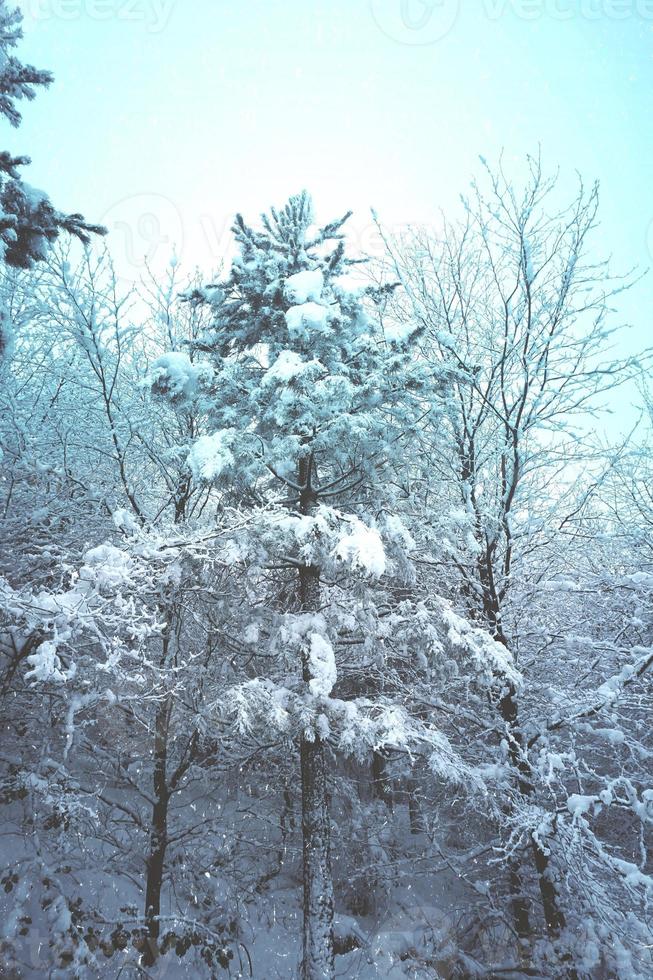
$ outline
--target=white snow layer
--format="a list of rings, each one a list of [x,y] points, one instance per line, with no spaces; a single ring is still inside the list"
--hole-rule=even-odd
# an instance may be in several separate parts
[[[386,567],[386,558],[381,536],[377,530],[368,527],[356,518],[352,523],[350,531],[340,539],[334,550],[336,556],[349,563],[355,568],[359,567],[372,576],[379,577],[384,574]]]
[[[80,571],[80,580],[93,582],[101,591],[103,587],[114,588],[128,581],[132,563],[129,554],[109,543],[101,545],[86,551],[84,555],[84,564]]]
[[[290,382],[310,368],[322,367],[319,361],[315,359],[307,362],[303,360],[300,354],[290,350],[282,350],[273,365],[269,368],[263,377],[262,383],[266,384],[272,381]]]
[[[154,389],[173,398],[191,398],[195,396],[201,383],[209,380],[212,374],[212,367],[206,362],[192,362],[186,352],[170,352],[161,356],[154,362],[150,376],[150,383]]]
[[[63,672],[62,664],[57,652],[57,647],[55,641],[47,640],[39,645],[35,653],[27,657],[27,661],[30,665],[30,670],[26,673],[25,677],[34,681],[63,683],[70,678],[74,671]]]
[[[187,463],[195,479],[209,482],[220,476],[224,471],[234,464],[234,458],[231,448],[233,442],[234,430],[228,429],[218,431],[210,435],[200,437],[193,445],[187,459]]]
[[[334,652],[330,642],[322,635],[318,633],[312,633],[309,637],[310,644],[309,651],[309,659],[312,676],[309,682],[309,688],[314,696],[329,696],[337,678],[337,673]]]
[[[292,337],[302,337],[309,331],[317,331],[324,332],[328,327],[328,309],[317,302],[306,302],[300,305],[292,306],[285,315],[288,331]]]
[[[129,533],[136,533],[139,529],[139,525],[132,512],[124,508],[117,508],[112,514],[113,521],[117,529]]]
[[[302,271],[289,277],[285,283],[285,292],[287,300],[293,304],[304,304],[310,300],[317,302],[321,299],[323,287],[323,274],[319,269]]]
[[[596,796],[589,796],[578,794],[571,794],[567,800],[567,807],[570,813],[575,817],[581,816],[591,811],[593,804],[598,801]]]

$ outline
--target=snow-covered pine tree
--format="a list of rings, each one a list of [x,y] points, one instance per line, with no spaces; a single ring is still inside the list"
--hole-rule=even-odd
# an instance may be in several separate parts
[[[87,244],[91,234],[102,234],[106,231],[99,226],[88,224],[80,214],[64,215],[56,210],[45,193],[31,187],[21,180],[19,168],[31,163],[28,156],[14,156],[6,151],[0,151],[0,250],[5,264],[19,268],[29,268],[46,256],[49,247],[63,229]],[[51,73],[23,63],[10,53],[23,37],[22,25],[23,15],[19,9],[9,7],[5,0],[0,0],[0,113],[15,127],[19,127],[22,117],[15,103],[21,99],[34,100],[37,86],[49,86],[54,79]]]
[[[397,454],[410,454],[410,438],[426,408],[437,411],[446,371],[425,373],[424,364],[408,355],[409,337],[389,342],[365,312],[380,291],[353,286],[344,244],[343,219],[315,228],[310,197],[304,192],[263,218],[262,231],[253,230],[239,215],[233,228],[240,249],[226,281],[192,292],[191,301],[211,304],[214,319],[197,347],[212,366],[212,378],[203,370],[203,403],[210,430],[191,447],[188,462],[195,479],[217,487],[221,503],[230,499],[259,512],[239,541],[231,542],[231,562],[242,562],[251,585],[240,613],[250,679],[225,692],[214,714],[222,723],[231,711],[242,731],[274,732],[299,742],[302,795],[304,918],[302,977],[307,980],[334,976],[333,909],[327,781],[330,749],[368,757],[384,747],[426,755],[433,771],[445,779],[473,783],[476,778],[431,720],[412,711],[401,676],[441,658],[444,677],[451,665],[447,643],[476,664],[471,676],[494,678],[500,670],[511,671],[503,651],[488,637],[471,636],[443,607],[405,600],[416,578],[408,557],[413,539],[399,517],[390,478]],[[156,366],[156,390],[166,391],[165,357]]]
[[[341,229],[347,217],[311,234],[312,203],[304,192],[290,200],[285,209],[263,218],[264,232],[253,231],[238,215],[234,231],[242,252],[218,296],[212,335],[202,347],[221,359],[211,417],[218,431],[195,444],[191,461],[198,476],[218,477],[227,459],[235,460],[235,475],[277,497],[278,486],[288,495],[288,508],[298,521],[312,522],[322,501],[353,491],[363,482],[371,458],[382,450],[381,392],[376,390],[378,357],[361,305],[338,287],[337,278],[347,266]],[[303,974],[306,980],[333,976],[333,892],[331,874],[326,751],[322,734],[307,727],[300,739],[304,857],[304,941]],[[333,649],[325,631],[320,565],[299,555],[292,560],[296,567],[296,591],[288,606],[297,612],[296,626],[301,638],[301,678],[313,696],[329,696],[337,675]],[[370,533],[358,560],[378,562],[380,541]],[[271,478],[269,487],[259,486],[264,469]],[[325,254],[324,245],[336,247]]]

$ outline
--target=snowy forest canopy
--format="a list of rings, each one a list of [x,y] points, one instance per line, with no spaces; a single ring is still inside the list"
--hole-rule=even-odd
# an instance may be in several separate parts
[[[331,978],[646,978],[653,975],[653,741],[651,736],[653,551],[650,356],[619,357],[619,293],[637,285],[595,257],[599,189],[581,185],[567,202],[536,157],[519,185],[485,161],[468,197],[437,233],[419,226],[396,236],[377,223],[384,254],[369,259],[349,249],[346,215],[319,226],[306,191],[251,224],[238,215],[234,225],[235,259],[209,282],[172,262],[131,289],[121,288],[102,229],[58,212],[20,178],[27,158],[0,157],[0,449],[0,683],[2,694],[0,976],[10,978],[178,977]],[[16,101],[51,79],[6,53],[20,40],[20,19],[0,1],[0,112],[17,125]],[[627,438],[610,445],[593,431],[606,404],[639,396],[641,421]]]

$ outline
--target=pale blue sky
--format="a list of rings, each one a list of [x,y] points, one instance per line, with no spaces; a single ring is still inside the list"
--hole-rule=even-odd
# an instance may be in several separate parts
[[[570,178],[577,167],[588,182],[597,177],[602,185],[602,226],[596,241],[622,267],[652,263],[653,239],[653,0],[393,0],[32,0],[24,0],[26,38],[20,55],[55,72],[56,84],[25,109],[23,127],[9,137],[9,148],[34,156],[27,180],[46,189],[58,206],[110,224],[114,249],[127,277],[148,250],[160,258],[174,238],[182,259],[210,270],[224,248],[230,218],[237,209],[251,216],[305,186],[313,192],[320,218],[351,208],[357,212],[354,226],[363,244],[370,245],[369,205],[390,223],[427,219],[442,207],[451,214],[478,165],[479,153],[492,160],[503,147],[518,174],[524,155],[541,143],[544,161]],[[650,278],[622,303],[623,316],[636,322],[633,344],[649,338],[653,286]]]

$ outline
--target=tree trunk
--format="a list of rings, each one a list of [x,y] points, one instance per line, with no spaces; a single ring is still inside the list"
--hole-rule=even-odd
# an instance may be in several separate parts
[[[551,876],[551,870],[548,857],[536,840],[531,837],[531,843],[535,864],[537,871],[545,918],[548,933],[553,939],[557,938],[565,927],[566,923],[564,915],[560,908],[556,888]]]
[[[523,738],[520,726],[516,689],[510,684],[499,703],[499,709],[510,736],[509,758],[517,775],[519,792],[528,799],[533,796],[535,789],[530,765],[523,754]],[[553,939],[557,939],[565,926],[565,918],[559,904],[559,898],[552,878],[549,857],[535,838],[531,836],[530,846],[533,856],[548,934]],[[513,892],[513,913],[518,934],[524,938],[530,934],[529,904],[523,893],[518,863],[512,860],[510,868],[511,888]],[[485,613],[496,640],[509,649],[509,643],[502,627],[498,598],[485,594]]]
[[[303,868],[304,903],[302,980],[331,980],[334,976],[334,947],[333,924],[334,906],[330,854],[330,821],[328,808],[326,746],[316,732],[309,737],[302,732],[300,744],[300,756],[302,799]],[[314,566],[303,566],[299,571],[299,597],[302,612],[318,612],[320,607],[320,590],[319,569]],[[300,512],[309,515],[315,502],[311,486],[312,460],[302,460],[299,469],[299,483],[304,488],[300,500]],[[303,679],[307,684],[311,678],[310,660],[305,654],[302,666]]]
[[[146,884],[145,917],[148,934],[148,944],[144,959],[146,966],[153,966],[158,956],[158,942],[160,931],[159,921],[165,857],[168,842],[167,827],[169,796],[167,781],[167,750],[168,728],[171,706],[169,696],[158,706],[155,723],[154,770],[153,780],[154,798],[150,842],[150,850],[146,867]]]
[[[330,832],[327,796],[325,748],[319,737],[312,741],[303,736],[301,742],[302,821],[303,841],[304,913],[302,980],[331,980],[334,975],[333,925],[333,892],[330,861]]]
[[[524,769],[525,763],[521,755],[522,736],[519,726],[516,692],[511,684],[499,703],[499,711],[510,735],[509,752],[509,759],[517,775],[519,791],[527,797],[531,794],[533,786]],[[530,908],[531,904],[524,890],[519,856],[511,856],[508,865],[508,876],[511,894],[511,906],[516,932],[521,939],[527,939],[531,936]],[[504,812],[509,813],[509,807],[505,807]]]
[[[394,804],[392,785],[387,772],[387,754],[381,750],[374,750],[372,758],[372,781],[373,797],[384,802],[392,813]]]

